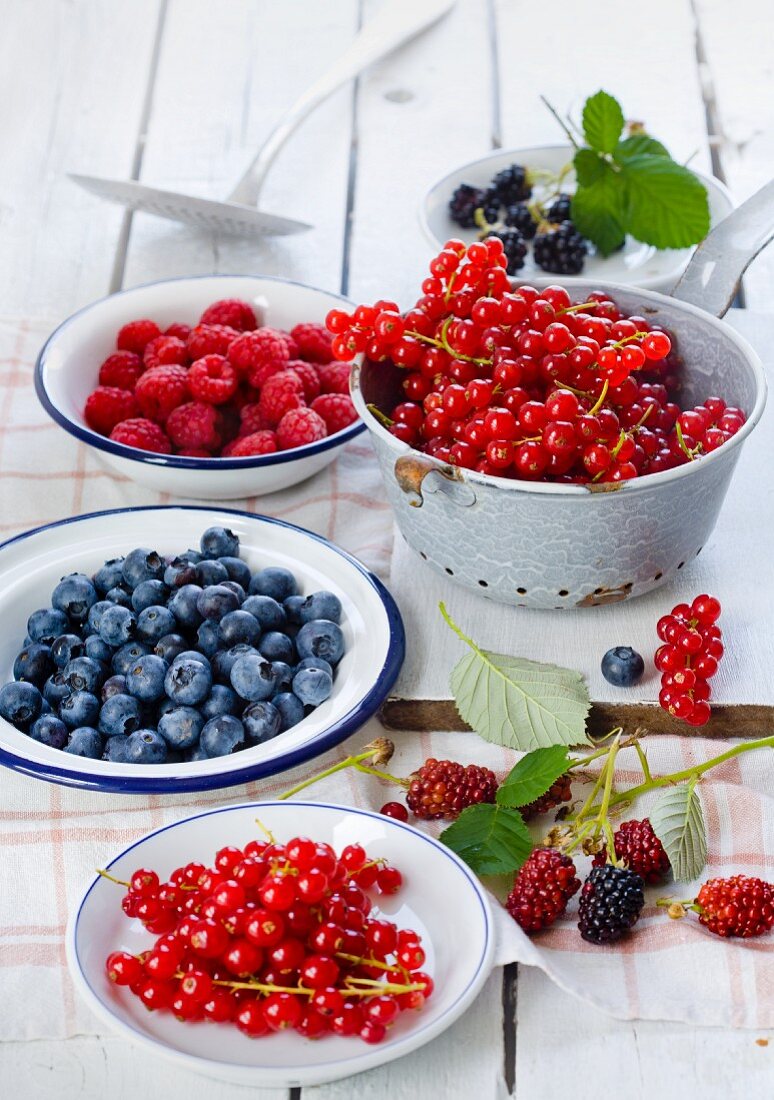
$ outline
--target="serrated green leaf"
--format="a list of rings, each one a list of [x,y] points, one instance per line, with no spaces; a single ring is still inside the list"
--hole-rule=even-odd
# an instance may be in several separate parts
[[[578,186],[589,186],[594,184],[604,172],[605,162],[604,158],[591,149],[584,147],[577,150],[574,156],[573,161]]]
[[[504,874],[518,870],[532,851],[533,843],[526,825],[517,810],[491,804],[479,804],[466,808],[456,821],[441,833],[440,840],[459,855],[477,874],[488,875]]]
[[[616,171],[608,162],[598,159],[600,170],[594,182],[588,185],[579,185],[572,199],[571,208],[572,220],[581,234],[592,241],[603,256],[609,255],[621,245],[625,236],[626,184],[620,171]]]
[[[631,157],[645,154],[666,157],[670,156],[667,148],[655,139],[644,133],[638,133],[618,142],[613,152],[613,158],[617,163],[622,164]]]
[[[570,761],[566,745],[552,745],[529,752],[516,764],[499,788],[496,797],[498,804],[510,807],[523,807],[539,798],[548,791],[556,780],[567,771]]]
[[[650,819],[654,831],[661,842],[669,858],[675,880],[687,882],[696,879],[701,873],[706,863],[707,849],[706,828],[701,803],[697,792],[692,784],[683,784],[665,790],[651,810]]]
[[[627,184],[626,229],[637,239],[660,248],[676,248],[687,247],[702,240],[710,228],[710,216],[706,189],[699,179],[687,169],[668,158],[643,154],[627,158],[621,166],[621,173]]]
[[[592,148],[602,152],[612,153],[623,131],[625,119],[621,108],[616,98],[601,90],[587,99],[583,109],[582,120],[584,134],[587,142]]]
[[[507,747],[524,751],[555,744],[574,745],[586,741],[585,723],[590,706],[589,694],[582,676],[577,672],[555,666],[481,650],[475,647],[458,662],[451,674],[451,687],[460,716],[484,739]]]

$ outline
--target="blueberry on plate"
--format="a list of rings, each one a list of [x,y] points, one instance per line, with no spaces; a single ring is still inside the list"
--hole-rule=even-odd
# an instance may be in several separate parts
[[[228,529],[223,527],[213,526],[204,531],[200,540],[201,552],[204,558],[239,557],[239,537]]]
[[[95,759],[101,759],[103,752],[103,739],[97,730],[92,727],[79,727],[70,732],[68,741],[64,747],[64,751],[73,755]]]
[[[100,701],[93,693],[81,690],[71,692],[59,705],[59,716],[66,725],[72,729],[82,726],[90,726],[96,723],[100,715]]]
[[[167,758],[167,744],[163,737],[154,729],[138,729],[127,737],[125,750],[127,763],[146,764],[155,764],[164,763]]]
[[[229,579],[220,582],[220,585],[235,594],[238,600],[238,605],[241,606],[247,597],[246,589],[239,583],[233,580]]]
[[[139,615],[145,608],[156,605],[165,605],[169,595],[169,589],[163,581],[156,579],[152,579],[141,582],[132,592],[131,599],[132,609]]]
[[[241,698],[252,702],[269,699],[274,693],[276,688],[276,677],[271,662],[258,655],[247,655],[239,658],[233,666],[230,677],[233,688]]]
[[[202,730],[200,738],[200,745],[207,758],[212,758],[227,755],[243,745],[245,738],[245,730],[241,721],[233,716],[221,715],[208,721]]]
[[[218,621],[222,620],[225,615],[238,609],[242,601],[236,593],[226,586],[226,582],[222,584],[211,585],[203,589],[197,600],[197,609],[204,619]]]
[[[214,657],[218,649],[220,643],[219,626],[216,621],[210,619],[206,619],[199,627],[197,631],[197,645],[199,650],[209,658]]]
[[[644,662],[642,656],[630,647],[626,646],[618,646],[607,651],[602,659],[601,666],[602,674],[609,683],[619,687],[629,687],[638,683],[644,673]]]
[[[243,610],[237,610],[227,613],[220,622],[220,637],[222,646],[228,648],[241,644],[256,645],[261,634],[261,627],[256,618],[248,612]]]
[[[179,588],[187,584],[195,583],[197,578],[196,563],[183,556],[176,556],[165,568],[163,579],[166,586],[171,589]]]
[[[85,643],[79,636],[67,633],[59,636],[54,640],[51,646],[51,656],[56,666],[62,670],[72,659],[85,654]]]
[[[283,601],[283,606],[286,616],[287,622],[299,626],[301,625],[301,610],[306,598],[301,595],[296,594],[288,597]]]
[[[31,643],[19,652],[14,662],[13,671],[13,680],[31,682],[40,688],[48,677],[55,669],[50,647],[40,643]]]
[[[257,701],[246,708],[242,715],[242,720],[246,734],[252,743],[262,743],[272,739],[281,732],[282,724],[282,718],[280,712],[270,701]]]
[[[321,669],[329,674],[333,679],[333,668],[329,662],[320,657],[305,657],[297,663],[295,671],[297,672],[307,668]]]
[[[294,671],[287,662],[277,660],[271,662],[273,671],[275,678],[275,691],[278,693],[290,692],[291,688]]]
[[[201,702],[209,695],[212,685],[212,672],[209,664],[203,656],[199,661],[183,655],[177,658],[170,667],[166,674],[164,685],[167,695],[176,702],[183,705],[193,705]]]
[[[8,682],[0,690],[0,716],[19,728],[23,728],[36,719],[41,711],[43,699],[41,693],[35,685],[22,682]]]
[[[27,623],[27,632],[32,642],[43,644],[50,646],[57,637],[67,632],[70,625],[67,616],[64,612],[51,608],[35,610],[30,616]]]
[[[103,641],[114,647],[120,647],[131,641],[135,636],[137,625],[137,619],[134,613],[126,607],[118,605],[113,605],[102,614],[100,623],[99,634]]]
[[[40,743],[59,750],[63,749],[69,740],[69,731],[67,726],[62,720],[52,713],[42,715],[36,719],[29,731],[29,736]]]
[[[197,584],[186,584],[181,587],[177,588],[167,605],[179,625],[185,630],[195,630],[203,619],[197,607],[198,599],[202,592],[202,588]]]
[[[111,664],[113,672],[120,675],[125,675],[131,664],[137,661],[140,657],[149,653],[150,651],[149,647],[138,641],[133,641],[122,646],[114,653]]]
[[[173,632],[176,626],[176,621],[174,615],[166,606],[158,605],[152,605],[140,611],[137,621],[136,633],[139,640],[152,647],[163,637]]]
[[[158,640],[152,651],[168,663],[170,663],[179,655],[187,650],[188,644],[182,635],[175,633],[169,633]]]
[[[248,565],[238,557],[226,555],[218,558],[218,561],[223,565],[227,572],[230,580],[238,583],[245,591],[248,587],[251,579],[251,573]]]
[[[165,569],[165,564],[160,556],[156,551],[142,547],[131,550],[125,557],[122,568],[123,582],[132,590],[144,581],[154,579],[162,579]]]
[[[73,623],[83,623],[86,619],[90,608],[97,600],[97,591],[91,580],[82,573],[73,573],[63,578],[55,588],[52,594],[52,604],[54,608],[59,610],[66,614]]]
[[[293,693],[306,705],[317,706],[330,696],[332,689],[332,678],[326,671],[314,668],[306,668],[297,672],[293,679],[292,686]]]
[[[87,638],[85,642],[85,656],[93,660],[98,661],[109,667],[112,661],[113,649],[96,634]]]
[[[282,630],[287,623],[287,615],[282,605],[269,596],[257,595],[252,595],[247,597],[242,605],[242,610],[251,614],[255,617],[264,631]]]
[[[103,704],[110,698],[119,694],[127,694],[126,685],[126,676],[117,674],[110,677],[103,683],[101,691],[101,700]]]
[[[108,737],[120,736],[124,737],[138,729],[141,723],[141,714],[140,701],[128,694],[117,694],[111,696],[103,703],[99,716],[97,725],[100,732]]]
[[[227,650],[219,650],[214,656],[212,660],[213,675],[216,682],[227,686],[231,686],[231,671],[238,658],[248,655],[260,656],[256,648],[241,642]]]
[[[168,667],[165,661],[153,654],[141,656],[138,661],[130,666],[125,676],[126,692],[143,702],[150,702],[157,701],[163,698],[165,693],[165,679]]]
[[[98,633],[102,617],[105,611],[114,605],[106,599],[102,599],[94,603],[89,610],[87,620],[88,627],[94,632]]]
[[[299,607],[299,617],[302,624],[316,620],[326,620],[339,623],[342,610],[342,606],[339,598],[329,591],[320,591],[307,596]]]
[[[340,660],[344,652],[344,638],[341,629],[337,624],[327,620],[314,620],[303,625],[296,638],[296,646],[300,658],[313,657],[320,657],[333,666]]]
[[[186,649],[176,656],[172,662],[173,665],[178,663],[182,660],[189,660],[196,661],[210,668],[210,663],[207,656],[197,650],[190,649]]]
[[[271,705],[280,713],[280,733],[299,723],[304,717],[304,707],[300,699],[290,691],[282,691],[271,700]]]
[[[205,722],[203,715],[195,708],[187,706],[174,706],[162,715],[158,722],[158,731],[168,744],[177,749],[188,749],[198,742],[200,734]]]
[[[212,586],[217,585],[228,580],[229,578],[227,570],[219,561],[214,559],[211,560],[207,559],[200,562],[196,567],[196,583],[203,587]]]
[[[104,596],[108,592],[113,588],[123,583],[123,571],[124,557],[118,557],[105,562],[93,576],[93,583],[98,593]]]
[[[60,704],[70,693],[70,689],[65,680],[61,670],[51,674],[43,686],[43,698],[52,708],[56,709]]]
[[[128,737],[118,735],[108,737],[104,745],[102,759],[115,763],[127,763],[127,747]]]
[[[105,600],[110,603],[129,608],[131,607],[131,594],[128,589],[121,585],[118,585],[109,590],[105,596]]]
[[[231,687],[218,683],[214,683],[209,696],[199,707],[200,713],[206,721],[222,715],[230,715],[237,716],[243,707],[243,703]]]
[[[286,634],[276,631],[269,631],[260,638],[257,647],[259,651],[267,660],[284,662],[290,664],[296,663],[297,655],[293,641]]]
[[[254,574],[251,580],[249,588],[250,594],[267,595],[280,602],[297,593],[298,588],[295,576],[289,570],[279,567],[267,567]]]
[[[65,682],[72,691],[85,691],[95,694],[99,691],[105,678],[105,667],[100,663],[86,656],[73,658],[65,667],[62,673]]]

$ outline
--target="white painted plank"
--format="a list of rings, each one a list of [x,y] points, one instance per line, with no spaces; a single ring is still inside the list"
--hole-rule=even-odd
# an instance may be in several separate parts
[[[774,66],[772,51],[774,32],[771,6],[763,0],[738,0],[733,4],[733,16],[725,0],[694,0],[706,63],[704,74],[707,94],[714,99],[720,129],[719,148],[723,171],[737,201],[743,200],[771,179],[774,168]],[[771,287],[774,280],[774,249],[770,248],[755,261],[744,280],[749,308],[771,309]]]
[[[4,150],[0,187],[0,309],[4,315],[40,315],[58,322],[80,305],[107,293],[122,212],[86,194],[65,177],[66,170],[108,175],[124,175],[131,171],[157,22],[158,0],[133,0],[133,4],[116,4],[108,0],[90,0],[75,4],[52,0],[21,4],[6,0],[1,9],[0,60],[0,146]]]
[[[687,1100],[741,1100],[771,1096],[774,1077],[774,1033],[693,1027],[672,1023],[616,1020],[562,992],[537,969],[520,966],[517,989],[516,1075],[515,1095],[523,1098],[572,1096],[579,1100],[613,1097],[617,1100],[650,1100],[654,1097],[679,1096]]]
[[[409,655],[393,694],[403,698],[449,698],[449,672],[464,650],[459,640],[442,625],[437,605],[443,599],[455,620],[485,648],[550,662],[579,670],[587,677],[592,699],[618,702],[655,701],[660,681],[651,659],[659,642],[655,632],[656,621],[677,602],[707,591],[719,596],[724,608],[721,624],[727,640],[726,653],[713,683],[713,699],[718,702],[774,704],[772,633],[769,626],[774,618],[774,588],[771,584],[771,545],[761,531],[761,517],[773,514],[774,490],[757,472],[774,466],[774,407],[770,404],[759,427],[746,443],[716,528],[699,557],[684,568],[676,582],[634,600],[607,606],[559,612],[512,608],[494,603],[437,575],[397,536],[389,583],[402,611],[409,641]],[[600,659],[614,645],[631,645],[646,658],[646,677],[633,689],[614,688],[601,676]],[[774,326],[767,315],[734,309],[728,318],[757,348],[770,367]]]
[[[171,0],[167,14],[141,176],[144,182],[212,198],[225,197],[281,114],[350,42],[357,25],[357,0],[338,0],[335,5],[308,3],[278,4],[268,0],[233,0],[214,9],[209,0]],[[143,214],[134,216],[125,275],[125,286],[178,274],[258,272],[285,276],[339,291],[350,148],[352,89],[345,87],[319,108],[290,140],[268,177],[262,199],[265,209],[314,223],[314,230],[297,236],[245,241],[206,234]]]

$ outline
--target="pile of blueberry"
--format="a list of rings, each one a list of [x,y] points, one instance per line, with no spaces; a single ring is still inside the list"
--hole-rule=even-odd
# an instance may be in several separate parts
[[[239,555],[239,537],[223,527],[211,527],[202,534],[199,551],[189,550],[169,560],[145,547],[133,549],[125,557],[106,561],[93,577],[78,572],[64,577],[52,592],[50,607],[34,611],[28,621],[28,635],[14,663],[14,680],[0,688],[0,715],[38,742],[80,756],[122,763],[151,764],[216,758],[269,740],[298,723],[331,694],[335,668],[344,653],[340,600],[325,590],[304,597],[292,572],[272,565],[253,573]]]

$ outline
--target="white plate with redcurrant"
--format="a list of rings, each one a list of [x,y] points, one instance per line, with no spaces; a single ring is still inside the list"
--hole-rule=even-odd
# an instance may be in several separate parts
[[[493,964],[495,941],[490,904],[472,872],[451,850],[402,822],[370,811],[330,804],[271,802],[224,807],[198,814],[152,832],[107,862],[72,912],[66,938],[68,964],[78,992],[98,1018],[143,1050],[209,1076],[255,1087],[289,1087],[321,1084],[372,1068],[415,1050],[439,1035],[472,1005]]]
[[[39,354],[35,374],[36,392],[45,410],[63,429],[88,446],[111,470],[149,488],[187,498],[227,500],[274,492],[303,481],[328,465],[363,427],[348,395],[349,363],[336,362],[323,321],[328,310],[344,303],[339,296],[296,282],[268,277],[215,275],[172,279],[116,293],[80,310],[54,330]]]

